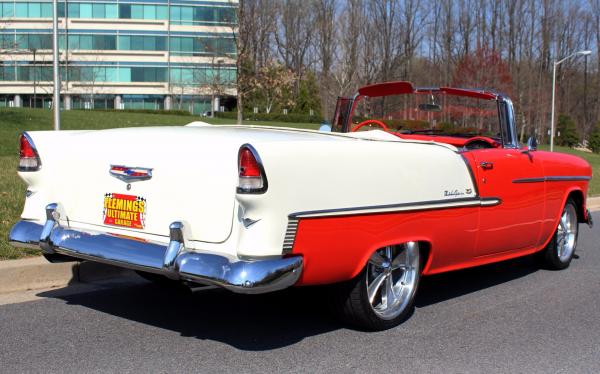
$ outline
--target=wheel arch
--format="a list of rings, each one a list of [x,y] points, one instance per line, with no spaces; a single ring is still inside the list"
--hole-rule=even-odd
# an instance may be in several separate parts
[[[563,210],[570,197],[574,200],[578,218],[578,223],[586,223],[587,221],[585,203],[585,195],[583,191],[578,187],[573,187],[567,190],[562,201],[561,208],[555,218],[554,223],[554,228],[549,237],[544,240],[543,244],[540,249],[541,250],[546,247],[551,240],[559,223],[560,218]]]
[[[564,207],[569,198],[570,198],[575,202],[575,206],[577,210],[578,223],[583,223],[587,222],[585,202],[585,196],[582,190],[578,188],[574,188],[569,190],[564,199],[562,206]]]
[[[371,256],[375,251],[388,246],[397,246],[409,242],[417,242],[419,245],[419,255],[421,258],[421,273],[426,274],[430,264],[432,256],[431,255],[431,249],[432,247],[430,238],[420,237],[415,237],[413,238],[407,237],[400,240],[396,240],[384,242],[380,242],[376,245],[372,246],[367,252],[360,263],[361,264],[353,273],[353,277],[357,276],[366,266]]]

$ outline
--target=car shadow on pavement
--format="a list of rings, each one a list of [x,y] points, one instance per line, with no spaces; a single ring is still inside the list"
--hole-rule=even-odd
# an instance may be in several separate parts
[[[328,307],[327,292],[324,288],[310,287],[291,289],[265,295],[241,295],[222,290],[212,290],[193,293],[182,287],[166,287],[153,284],[136,277],[133,281],[118,283],[111,287],[104,286],[87,291],[69,294],[57,290],[42,292],[38,296],[61,299],[71,305],[79,305],[114,316],[176,332],[182,336],[218,341],[241,350],[258,351],[275,349],[295,344],[308,337],[323,334],[348,327],[337,321]],[[421,308],[470,293],[476,292],[531,274],[539,269],[530,257],[423,278],[415,307]]]
[[[422,278],[418,293],[414,304],[418,308],[424,307],[468,294],[480,291],[527,276],[541,269],[533,256],[527,256],[502,262],[456,271],[429,276]]]
[[[291,289],[263,295],[243,295],[217,289],[193,293],[183,287],[168,287],[156,285],[146,281],[138,280],[128,285],[117,285],[112,288],[104,288],[75,294],[65,295],[57,291],[43,292],[37,296],[56,298],[66,301],[69,305],[78,305],[114,316],[176,332],[182,336],[216,341],[230,345],[240,350],[257,351],[269,350],[292,345],[308,337],[344,328],[344,326],[331,317],[320,289],[308,288]]]

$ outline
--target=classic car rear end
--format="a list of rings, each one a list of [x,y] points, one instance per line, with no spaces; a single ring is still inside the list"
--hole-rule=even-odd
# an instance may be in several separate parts
[[[9,238],[14,245],[41,247],[48,260],[83,259],[108,263],[185,282],[223,287],[238,293],[264,293],[292,286],[336,284],[333,299],[345,320],[368,329],[392,328],[409,315],[421,276],[494,262],[539,252],[547,265],[557,268],[567,267],[575,251],[578,222],[592,222],[584,204],[592,169],[582,159],[537,151],[534,144],[522,149],[517,143],[511,101],[493,93],[445,88],[414,89],[407,81],[364,87],[356,97],[339,101],[332,132],[245,126],[215,126],[162,127],[91,131],[33,132],[22,134],[20,176],[29,184],[22,219],[13,228]],[[420,101],[433,99],[436,94],[475,100],[473,113],[483,113],[478,134],[444,134],[434,127],[443,113],[441,104]],[[433,127],[423,132],[393,130],[387,127],[400,122],[393,118],[420,111]],[[376,117],[359,109],[360,99],[388,97],[387,105],[400,103],[402,110]],[[448,118],[467,108],[464,103],[452,106]],[[384,130],[360,132],[361,128],[374,124]],[[485,103],[493,109],[481,110]],[[399,94],[404,102],[394,101]],[[414,95],[406,101],[402,95]]]
[[[22,136],[22,156],[32,152],[38,162],[20,170],[20,174],[28,185],[27,198],[21,221],[11,231],[11,241],[18,245],[41,246],[49,258],[58,258],[55,253],[119,265],[142,271],[163,274],[171,278],[218,285],[240,292],[267,292],[293,285],[300,274],[302,257],[281,258],[281,242],[278,249],[279,260],[252,261],[252,253],[245,253],[246,259],[241,260],[239,254],[240,227],[244,226],[235,195],[259,191],[251,185],[245,186],[247,177],[238,171],[238,155],[251,155],[240,161],[239,168],[249,168],[257,162],[251,146],[245,146],[236,131],[183,127],[169,128],[126,129],[91,132],[33,132]],[[257,256],[274,255],[266,247]]]

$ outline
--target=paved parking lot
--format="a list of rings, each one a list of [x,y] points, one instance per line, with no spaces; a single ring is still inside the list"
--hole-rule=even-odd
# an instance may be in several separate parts
[[[130,278],[107,284],[84,285],[65,289],[39,292],[28,302],[29,296],[0,295],[0,367],[2,372],[283,372],[463,372],[579,372],[596,373],[600,370],[600,235],[597,227],[593,231],[581,224],[578,257],[566,271],[555,272],[538,269],[530,258],[427,278],[423,281],[415,313],[406,323],[387,332],[369,333],[353,330],[337,323],[328,313],[321,292],[313,289],[302,289],[261,296],[234,295],[221,291],[209,291],[192,295],[184,291],[161,288],[136,278]],[[595,220],[600,223],[600,214],[595,213]]]

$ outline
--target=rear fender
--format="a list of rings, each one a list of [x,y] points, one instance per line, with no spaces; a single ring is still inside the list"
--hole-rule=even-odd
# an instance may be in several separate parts
[[[372,254],[377,250],[385,247],[398,245],[409,242],[419,242],[420,256],[425,252],[426,263],[423,263],[422,273],[426,273],[433,257],[433,254],[431,242],[432,242],[431,238],[423,236],[406,236],[401,238],[396,238],[392,240],[376,242],[366,250],[361,260],[357,265],[352,274],[352,277],[357,276],[367,264]]]
[[[570,196],[574,198],[576,205],[578,217],[578,221],[581,223],[589,223],[589,220],[587,216],[587,212],[585,204],[585,195],[581,188],[577,186],[573,186],[566,190],[565,194],[562,200],[561,208],[555,218],[553,227],[555,228],[558,227],[559,222],[562,212],[562,210]],[[555,230],[553,230],[548,238],[544,242],[541,248],[545,248],[553,237]]]

